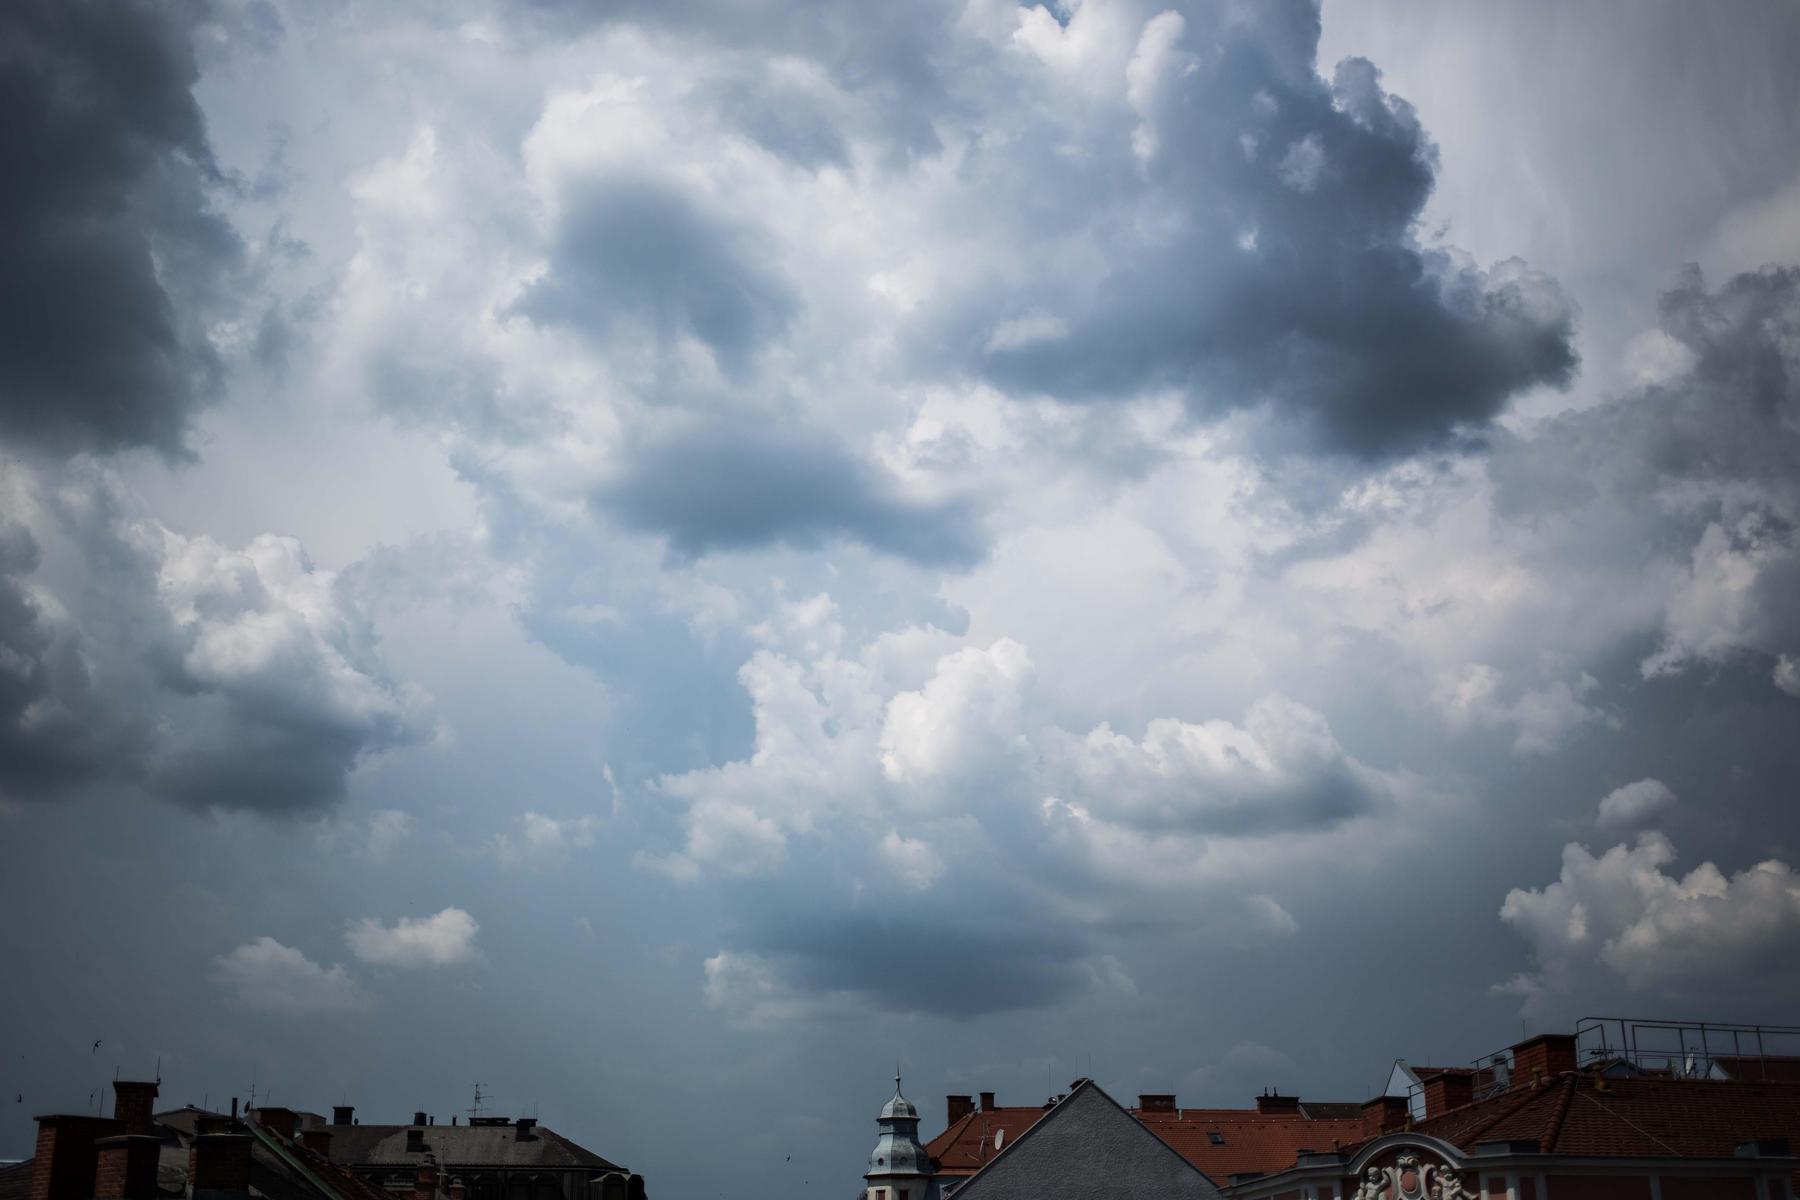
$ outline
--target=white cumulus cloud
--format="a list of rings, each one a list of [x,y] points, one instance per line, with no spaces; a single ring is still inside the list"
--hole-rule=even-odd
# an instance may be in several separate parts
[[[343,966],[323,967],[298,950],[264,935],[214,959],[210,979],[226,991],[231,1001],[242,1007],[282,1016],[296,1017],[320,1012],[347,1011],[364,1007],[367,1001]]]
[[[346,932],[345,941],[357,958],[372,964],[401,967],[444,966],[472,961],[479,954],[473,941],[480,927],[474,918],[460,908],[449,907],[432,916],[416,918],[402,918],[389,927],[371,916],[354,922]]]

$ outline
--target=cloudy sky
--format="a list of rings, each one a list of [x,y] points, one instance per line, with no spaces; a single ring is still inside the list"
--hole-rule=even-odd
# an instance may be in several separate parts
[[[164,1102],[355,1103],[366,1121],[464,1110],[473,1087],[644,1172],[657,1196],[853,1191],[896,1060],[936,1129],[945,1091],[1031,1104],[1086,1073],[1114,1092],[1241,1105],[1267,1085],[1333,1100],[1371,1095],[1394,1055],[1459,1062],[1591,1012],[1792,1021],[1800,971],[1800,121],[1800,11],[1780,1],[1253,3],[770,0],[114,3],[22,0],[0,14],[0,841],[4,1157],[29,1153],[33,1113],[87,1108],[108,1078],[162,1072]]]

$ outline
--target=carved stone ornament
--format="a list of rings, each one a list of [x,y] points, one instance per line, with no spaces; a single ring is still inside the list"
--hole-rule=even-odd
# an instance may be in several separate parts
[[[1464,1188],[1461,1177],[1452,1167],[1436,1163],[1422,1163],[1416,1154],[1405,1154],[1389,1167],[1369,1167],[1353,1196],[1353,1200],[1476,1200],[1473,1194]]]

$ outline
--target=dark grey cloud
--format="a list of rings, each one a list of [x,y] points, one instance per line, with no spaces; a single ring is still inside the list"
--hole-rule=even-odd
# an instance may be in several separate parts
[[[757,952],[777,965],[786,983],[808,993],[852,992],[881,1009],[961,1018],[1052,1005],[1088,987],[1093,978],[1084,961],[1091,950],[1075,932],[1044,921],[1011,920],[991,906],[983,906],[977,922],[946,914],[928,915],[913,904],[884,915],[851,913],[835,916],[789,912],[759,924],[749,939]]]
[[[593,181],[564,200],[566,209],[553,239],[550,272],[527,289],[515,309],[537,322],[570,325],[595,338],[606,338],[624,321],[629,335],[646,326],[664,345],[685,334],[705,342],[728,371],[743,372],[764,341],[785,327],[798,304],[793,293],[772,266],[762,261],[752,233],[722,217],[707,212],[671,185],[644,178],[610,178]]]
[[[240,247],[229,227],[209,206],[206,191],[218,178],[200,111],[190,91],[198,75],[189,36],[200,5],[21,0],[0,9],[0,159],[7,164],[8,183],[0,197],[0,257],[7,283],[0,295],[0,434],[64,452],[145,445],[178,453],[190,414],[218,371],[218,360],[183,300],[204,297]]]
[[[1000,175],[1000,153],[1015,160],[1031,191],[1012,198],[1043,231],[1042,270],[1026,264],[1018,282],[981,288],[929,325],[934,344],[1009,389],[1086,402],[1173,387],[1203,417],[1252,408],[1266,413],[1276,439],[1368,459],[1434,447],[1485,425],[1520,391],[1569,382],[1576,364],[1572,306],[1552,281],[1513,262],[1486,271],[1419,242],[1414,228],[1432,188],[1436,151],[1407,102],[1384,93],[1372,64],[1348,59],[1328,83],[1314,72],[1319,18],[1314,4],[1261,5],[1239,21],[1196,7],[1162,59],[1144,53],[1135,129],[1115,136],[1111,155],[1056,153],[1060,127],[1032,131],[1029,163],[1018,163],[1019,148],[979,149],[970,170]],[[1072,248],[1084,243],[1100,251],[1097,260]]]
[[[858,541],[875,550],[926,563],[968,563],[980,558],[986,538],[974,506],[963,500],[924,501],[905,497],[886,473],[856,457],[842,445],[819,435],[782,433],[733,419],[725,419],[646,445],[633,454],[623,475],[595,492],[595,502],[630,528],[666,536],[673,551],[684,556],[781,544],[812,549],[840,537]]]
[[[204,538],[183,538],[136,516],[91,473],[35,482],[38,513],[64,555],[53,571],[30,528],[12,523],[0,532],[0,794],[21,801],[60,798],[79,786],[104,780],[183,805],[289,814],[321,811],[343,800],[350,771],[371,755],[417,742],[428,734],[425,696],[386,675],[367,614],[343,580],[318,572],[293,540],[264,536],[238,551]]]
[[[90,675],[75,643],[57,632],[28,588],[28,577],[40,566],[40,547],[24,525],[0,523],[0,796],[19,798],[60,793],[107,771],[93,710],[96,706]]]
[[[1641,570],[1643,550],[1690,573],[1665,622],[1665,650],[1647,661],[1652,671],[1698,661],[1718,665],[1743,656],[1764,663],[1800,655],[1800,612],[1792,601],[1800,581],[1800,364],[1800,268],[1770,267],[1733,277],[1714,292],[1692,267],[1660,301],[1664,377],[1594,408],[1563,414],[1529,436],[1501,442],[1491,467],[1500,511],[1522,518],[1581,516],[1582,539],[1549,541],[1545,552]]]

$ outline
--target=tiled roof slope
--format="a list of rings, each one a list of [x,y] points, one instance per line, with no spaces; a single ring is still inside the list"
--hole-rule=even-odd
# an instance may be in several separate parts
[[[1126,1110],[1217,1183],[1224,1183],[1233,1172],[1272,1172],[1292,1166],[1299,1150],[1329,1151],[1336,1145],[1362,1142],[1360,1105],[1302,1102],[1300,1112],[1261,1113],[1253,1109],[1180,1108],[1169,1111]],[[993,1134],[1002,1132],[1002,1150],[1051,1111],[1044,1107],[1015,1107],[973,1112],[960,1118],[925,1146],[942,1175],[968,1175],[995,1157]],[[1211,1140],[1216,1132],[1223,1139],[1220,1145]]]
[[[1001,1150],[1030,1128],[1050,1110],[1044,1106],[1028,1107],[1002,1107],[966,1114],[926,1145],[926,1152],[937,1165],[940,1173],[948,1175],[967,1175],[979,1169],[999,1153],[993,1146],[996,1133],[1001,1134]]]
[[[1467,1150],[1482,1141],[1537,1141],[1542,1152],[1575,1156],[1731,1158],[1741,1143],[1781,1138],[1800,1148],[1800,1084],[1627,1077],[1602,1079],[1570,1072],[1535,1086],[1526,1085],[1423,1121],[1416,1128]]]
[[[1244,1172],[1272,1173],[1292,1166],[1301,1150],[1328,1151],[1341,1144],[1345,1145],[1363,1142],[1361,1118],[1310,1118],[1298,1113],[1264,1114],[1249,1110],[1182,1109],[1175,1112],[1133,1112],[1140,1121],[1216,1182],[1225,1184],[1232,1174]],[[1214,1144],[1212,1134],[1220,1134],[1221,1142]]]
[[[1083,1081],[958,1190],[957,1200],[1042,1200],[1046,1197],[1154,1198],[1158,1200],[1215,1200],[1221,1194],[1215,1184],[1091,1082]]]
[[[520,1140],[513,1125],[431,1125],[424,1129],[424,1146],[443,1170],[462,1165],[557,1168],[585,1168],[600,1171],[620,1170],[615,1164],[539,1125],[528,1140]],[[416,1165],[424,1159],[424,1152],[407,1150],[407,1133],[409,1125],[331,1125],[330,1157],[334,1162],[349,1165]]]

